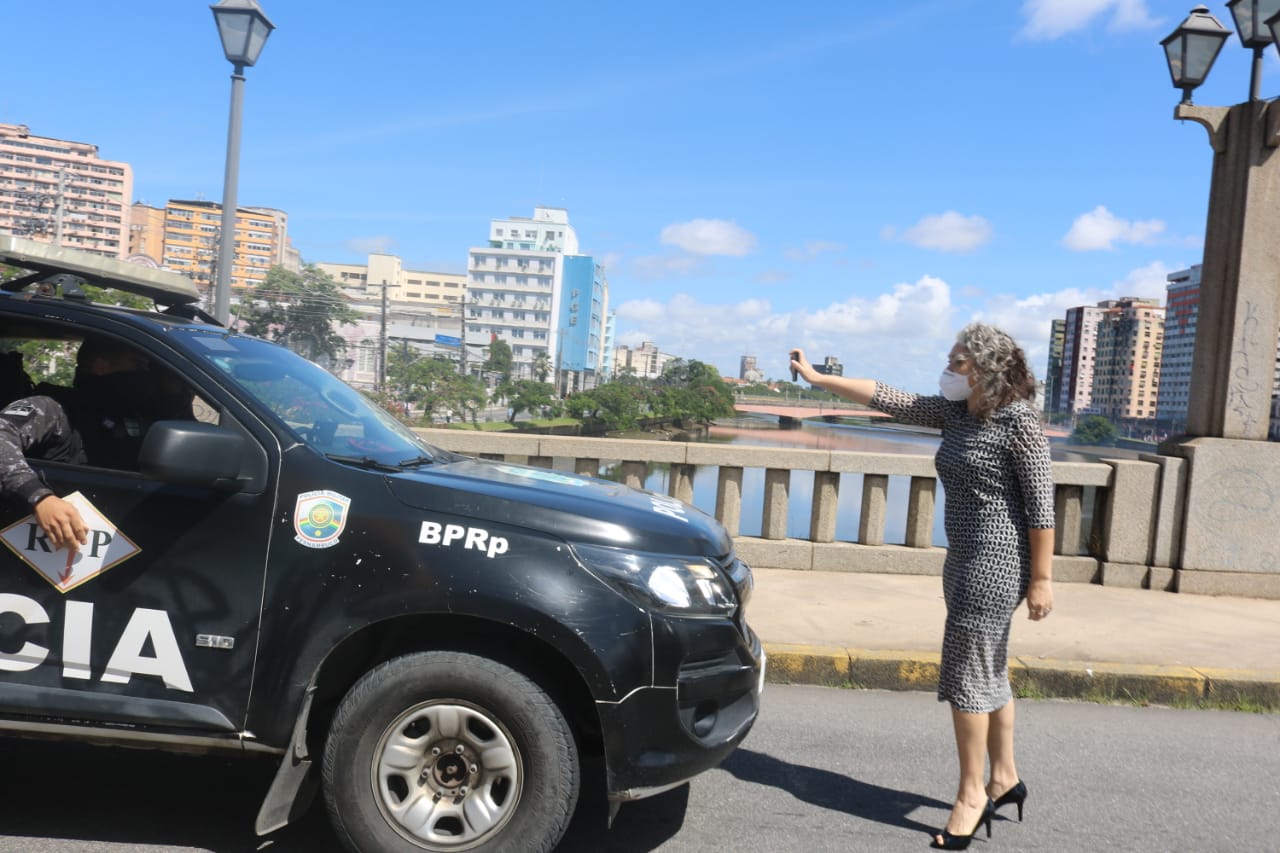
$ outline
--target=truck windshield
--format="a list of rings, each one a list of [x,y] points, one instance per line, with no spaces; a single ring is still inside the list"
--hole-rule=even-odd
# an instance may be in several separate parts
[[[194,335],[191,350],[247,395],[276,416],[299,441],[335,459],[373,467],[406,467],[450,458],[454,455],[428,444],[368,398],[317,365],[280,346],[253,338],[211,334]]]

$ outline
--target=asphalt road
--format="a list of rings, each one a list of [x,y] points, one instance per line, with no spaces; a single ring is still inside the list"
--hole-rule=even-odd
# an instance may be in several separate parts
[[[603,829],[598,800],[581,809],[560,849],[566,853],[646,853],[824,851],[915,851],[927,849],[928,833],[945,822],[956,774],[948,710],[927,694],[768,685],[762,717],[743,747],[720,768],[697,778],[691,785],[622,809],[611,831]],[[1207,851],[1280,850],[1280,715],[1108,706],[1052,701],[1026,701],[1019,703],[1019,768],[1030,789],[1024,824],[1010,808],[996,824],[991,842],[979,835],[971,851],[1054,850]],[[18,853],[115,853],[144,849],[149,853],[176,851],[318,853],[336,849],[321,808],[315,808],[302,823],[260,840],[251,833],[258,802],[270,779],[271,767],[216,758],[167,756],[148,752],[3,740],[0,744],[0,851]]]

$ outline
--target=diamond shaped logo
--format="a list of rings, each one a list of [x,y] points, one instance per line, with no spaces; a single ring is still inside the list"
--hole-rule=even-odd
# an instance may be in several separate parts
[[[63,593],[75,588],[140,552],[140,548],[121,532],[80,492],[73,492],[63,498],[78,510],[89,529],[88,543],[73,552],[64,549],[54,550],[32,514],[0,531],[0,538],[9,549]]]

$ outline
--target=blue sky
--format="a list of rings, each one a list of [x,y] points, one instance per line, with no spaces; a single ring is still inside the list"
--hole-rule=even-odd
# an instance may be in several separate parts
[[[768,375],[782,377],[789,346],[843,361],[847,375],[875,376],[918,391],[931,389],[957,328],[975,318],[997,323],[1018,337],[1042,377],[1049,323],[1069,307],[1121,295],[1162,296],[1166,273],[1200,262],[1212,154],[1203,128],[1171,119],[1177,99],[1159,44],[1195,4],[1185,0],[904,0],[895,3],[841,2],[507,2],[258,0],[276,27],[257,66],[247,70],[239,202],[287,210],[292,239],[306,261],[360,262],[370,250],[399,254],[410,268],[463,272],[469,247],[486,239],[489,219],[531,214],[536,204],[567,208],[584,252],[606,263],[621,344],[653,340],[662,350],[708,362],[736,376],[739,355],[754,354]],[[221,197],[230,83],[207,0],[45,0],[5,3],[5,48],[0,58],[0,121],[27,124],[33,133],[98,144],[101,156],[133,165],[136,201]],[[1233,36],[1195,102],[1228,106],[1248,97],[1248,54]],[[1275,51],[1269,52],[1263,96],[1280,94]],[[1230,27],[1225,3],[1211,11]]]

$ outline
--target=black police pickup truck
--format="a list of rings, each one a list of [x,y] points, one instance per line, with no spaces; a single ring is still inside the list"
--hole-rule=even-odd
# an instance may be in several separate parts
[[[431,446],[324,369],[275,344],[227,331],[197,309],[198,292],[185,276],[8,236],[0,238],[0,262],[12,267],[0,289],[0,352],[19,352],[38,392],[75,396],[70,372],[78,346],[89,337],[134,347],[148,369],[131,373],[126,399],[144,411],[111,415],[121,440],[137,439],[131,463],[31,461],[52,490],[78,504],[90,528],[89,541],[74,555],[50,548],[26,505],[10,498],[0,510],[0,734],[266,756],[279,766],[258,814],[258,833],[276,830],[302,811],[319,782],[338,837],[358,851],[543,851],[556,847],[576,806],[583,760],[602,761],[610,806],[672,788],[720,762],[741,742],[756,719],[766,660],[743,614],[754,583],[723,528],[706,514],[670,498],[557,471],[466,458]],[[149,310],[92,303],[83,284],[129,292],[155,303]],[[176,396],[183,404],[157,420],[146,401]],[[4,379],[11,398],[25,386]]]

